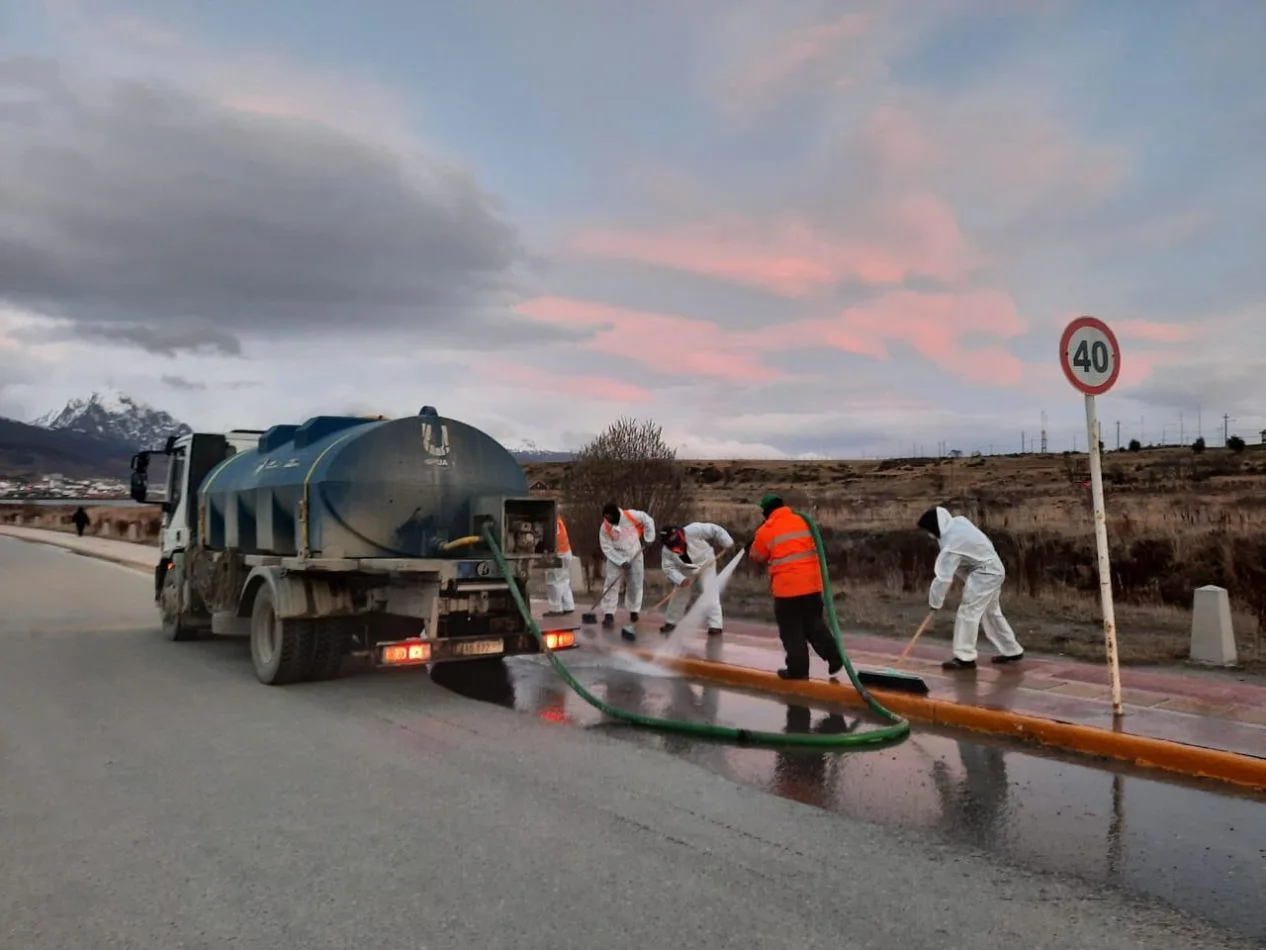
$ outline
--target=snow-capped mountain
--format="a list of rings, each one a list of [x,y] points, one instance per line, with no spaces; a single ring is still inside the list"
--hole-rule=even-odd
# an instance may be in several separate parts
[[[537,463],[564,462],[574,460],[575,452],[563,452],[551,450],[541,450],[532,441],[526,441],[517,448],[510,448],[511,455],[520,463]]]
[[[159,447],[169,436],[191,433],[191,428],[175,419],[168,413],[151,407],[115,390],[93,393],[86,399],[71,399],[64,408],[49,413],[35,420],[33,424],[47,429],[68,431],[122,442],[137,448]]]

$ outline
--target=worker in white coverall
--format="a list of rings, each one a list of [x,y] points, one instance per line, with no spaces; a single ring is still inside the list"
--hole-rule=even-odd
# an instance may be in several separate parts
[[[956,576],[964,581],[961,602],[956,615],[953,639],[953,657],[942,664],[943,670],[976,669],[976,642],[982,625],[986,637],[998,652],[991,662],[1006,663],[1021,660],[1024,652],[1000,607],[1000,596],[1005,577],[1004,566],[989,538],[966,517],[951,515],[947,509],[939,506],[924,512],[917,525],[938,540],[940,551],[934,566],[935,576],[929,591],[929,605],[934,610],[940,610]]]
[[[603,509],[603,520],[599,529],[599,544],[605,558],[604,577],[605,593],[601,601],[604,628],[612,628],[614,624],[614,612],[623,586],[624,604],[633,623],[637,623],[642,604],[645,571],[644,550],[653,543],[655,536],[655,523],[648,513],[635,509],[622,509],[614,503],[607,503]]]
[[[689,588],[696,584],[701,592],[707,590],[717,577],[716,560],[734,546],[734,540],[724,528],[714,523],[694,522],[681,527],[668,525],[660,530],[659,537],[662,543],[661,565],[665,578],[679,589],[669,601],[665,613],[667,622],[659,629],[662,634],[670,634],[685,614],[691,598]],[[707,630],[708,635],[720,635],[723,628],[723,615],[718,591],[711,591],[707,596],[712,598],[706,614]]]
[[[547,569],[545,573],[548,607],[545,616],[563,616],[575,611],[571,579],[571,566],[573,555],[565,525],[561,516],[557,516],[556,525],[556,552],[561,562],[561,566]]]

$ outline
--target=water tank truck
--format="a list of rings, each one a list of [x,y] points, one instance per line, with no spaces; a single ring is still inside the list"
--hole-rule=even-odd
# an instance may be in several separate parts
[[[133,457],[131,496],[148,504],[149,463],[154,454],[168,457],[155,596],[166,638],[180,642],[210,635],[248,632],[255,673],[262,683],[276,685],[335,677],[347,656],[360,656],[379,666],[401,666],[536,653],[541,647],[514,605],[509,584],[518,584],[525,596],[531,569],[556,566],[556,502],[530,496],[525,473],[507,449],[479,429],[425,407],[418,416],[393,419],[318,415],[299,425],[183,435]],[[575,647],[575,624],[545,631],[546,645],[555,650]],[[482,535],[489,525],[506,556],[512,577],[502,576]]]

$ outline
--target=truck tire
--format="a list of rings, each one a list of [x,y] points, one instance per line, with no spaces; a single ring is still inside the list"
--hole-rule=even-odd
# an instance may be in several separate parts
[[[312,649],[307,679],[314,681],[331,679],[337,676],[341,670],[343,659],[346,653],[350,635],[349,627],[345,621],[339,618],[321,618],[312,624]]]
[[[306,621],[280,620],[276,615],[272,588],[265,584],[258,589],[252,608],[250,631],[251,654],[256,675],[260,682],[266,685],[286,685],[303,679],[309,670],[312,657],[313,640],[311,623]]]
[[[162,632],[165,639],[177,642],[189,641],[199,639],[202,631],[197,625],[189,623],[189,619],[183,612],[179,587],[183,584],[183,578],[179,570],[169,570],[166,576],[160,602]]]

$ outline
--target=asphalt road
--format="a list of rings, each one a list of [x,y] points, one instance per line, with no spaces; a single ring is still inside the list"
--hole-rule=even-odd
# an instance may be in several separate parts
[[[154,623],[149,576],[42,546],[0,540],[0,946],[35,950],[73,948],[516,948],[785,947],[810,948],[1124,948],[1253,946],[1158,904],[1133,900],[1071,878],[1001,867],[986,854],[836,814],[740,784],[663,750],[461,697],[414,671],[278,689],[255,683],[242,640],[176,644],[161,640]]]
[[[433,670],[431,679],[465,695],[584,730],[598,730],[636,744],[669,752],[744,785],[835,812],[987,853],[1001,866],[1071,875],[1097,885],[1158,899],[1266,943],[1266,917],[1258,895],[1266,891],[1266,837],[1257,831],[1266,825],[1266,794],[1243,793],[1209,782],[1182,782],[1118,763],[1101,762],[989,736],[918,727],[907,741],[889,748],[838,754],[805,749],[776,750],[697,740],[612,723],[568,688],[541,657],[518,657],[481,671],[454,664]],[[570,652],[562,655],[570,670],[594,695],[631,711],[689,721],[716,722],[770,732],[862,732],[879,724],[852,707],[791,705],[773,697],[708,686],[655,671],[636,660],[631,670],[613,658]]]

